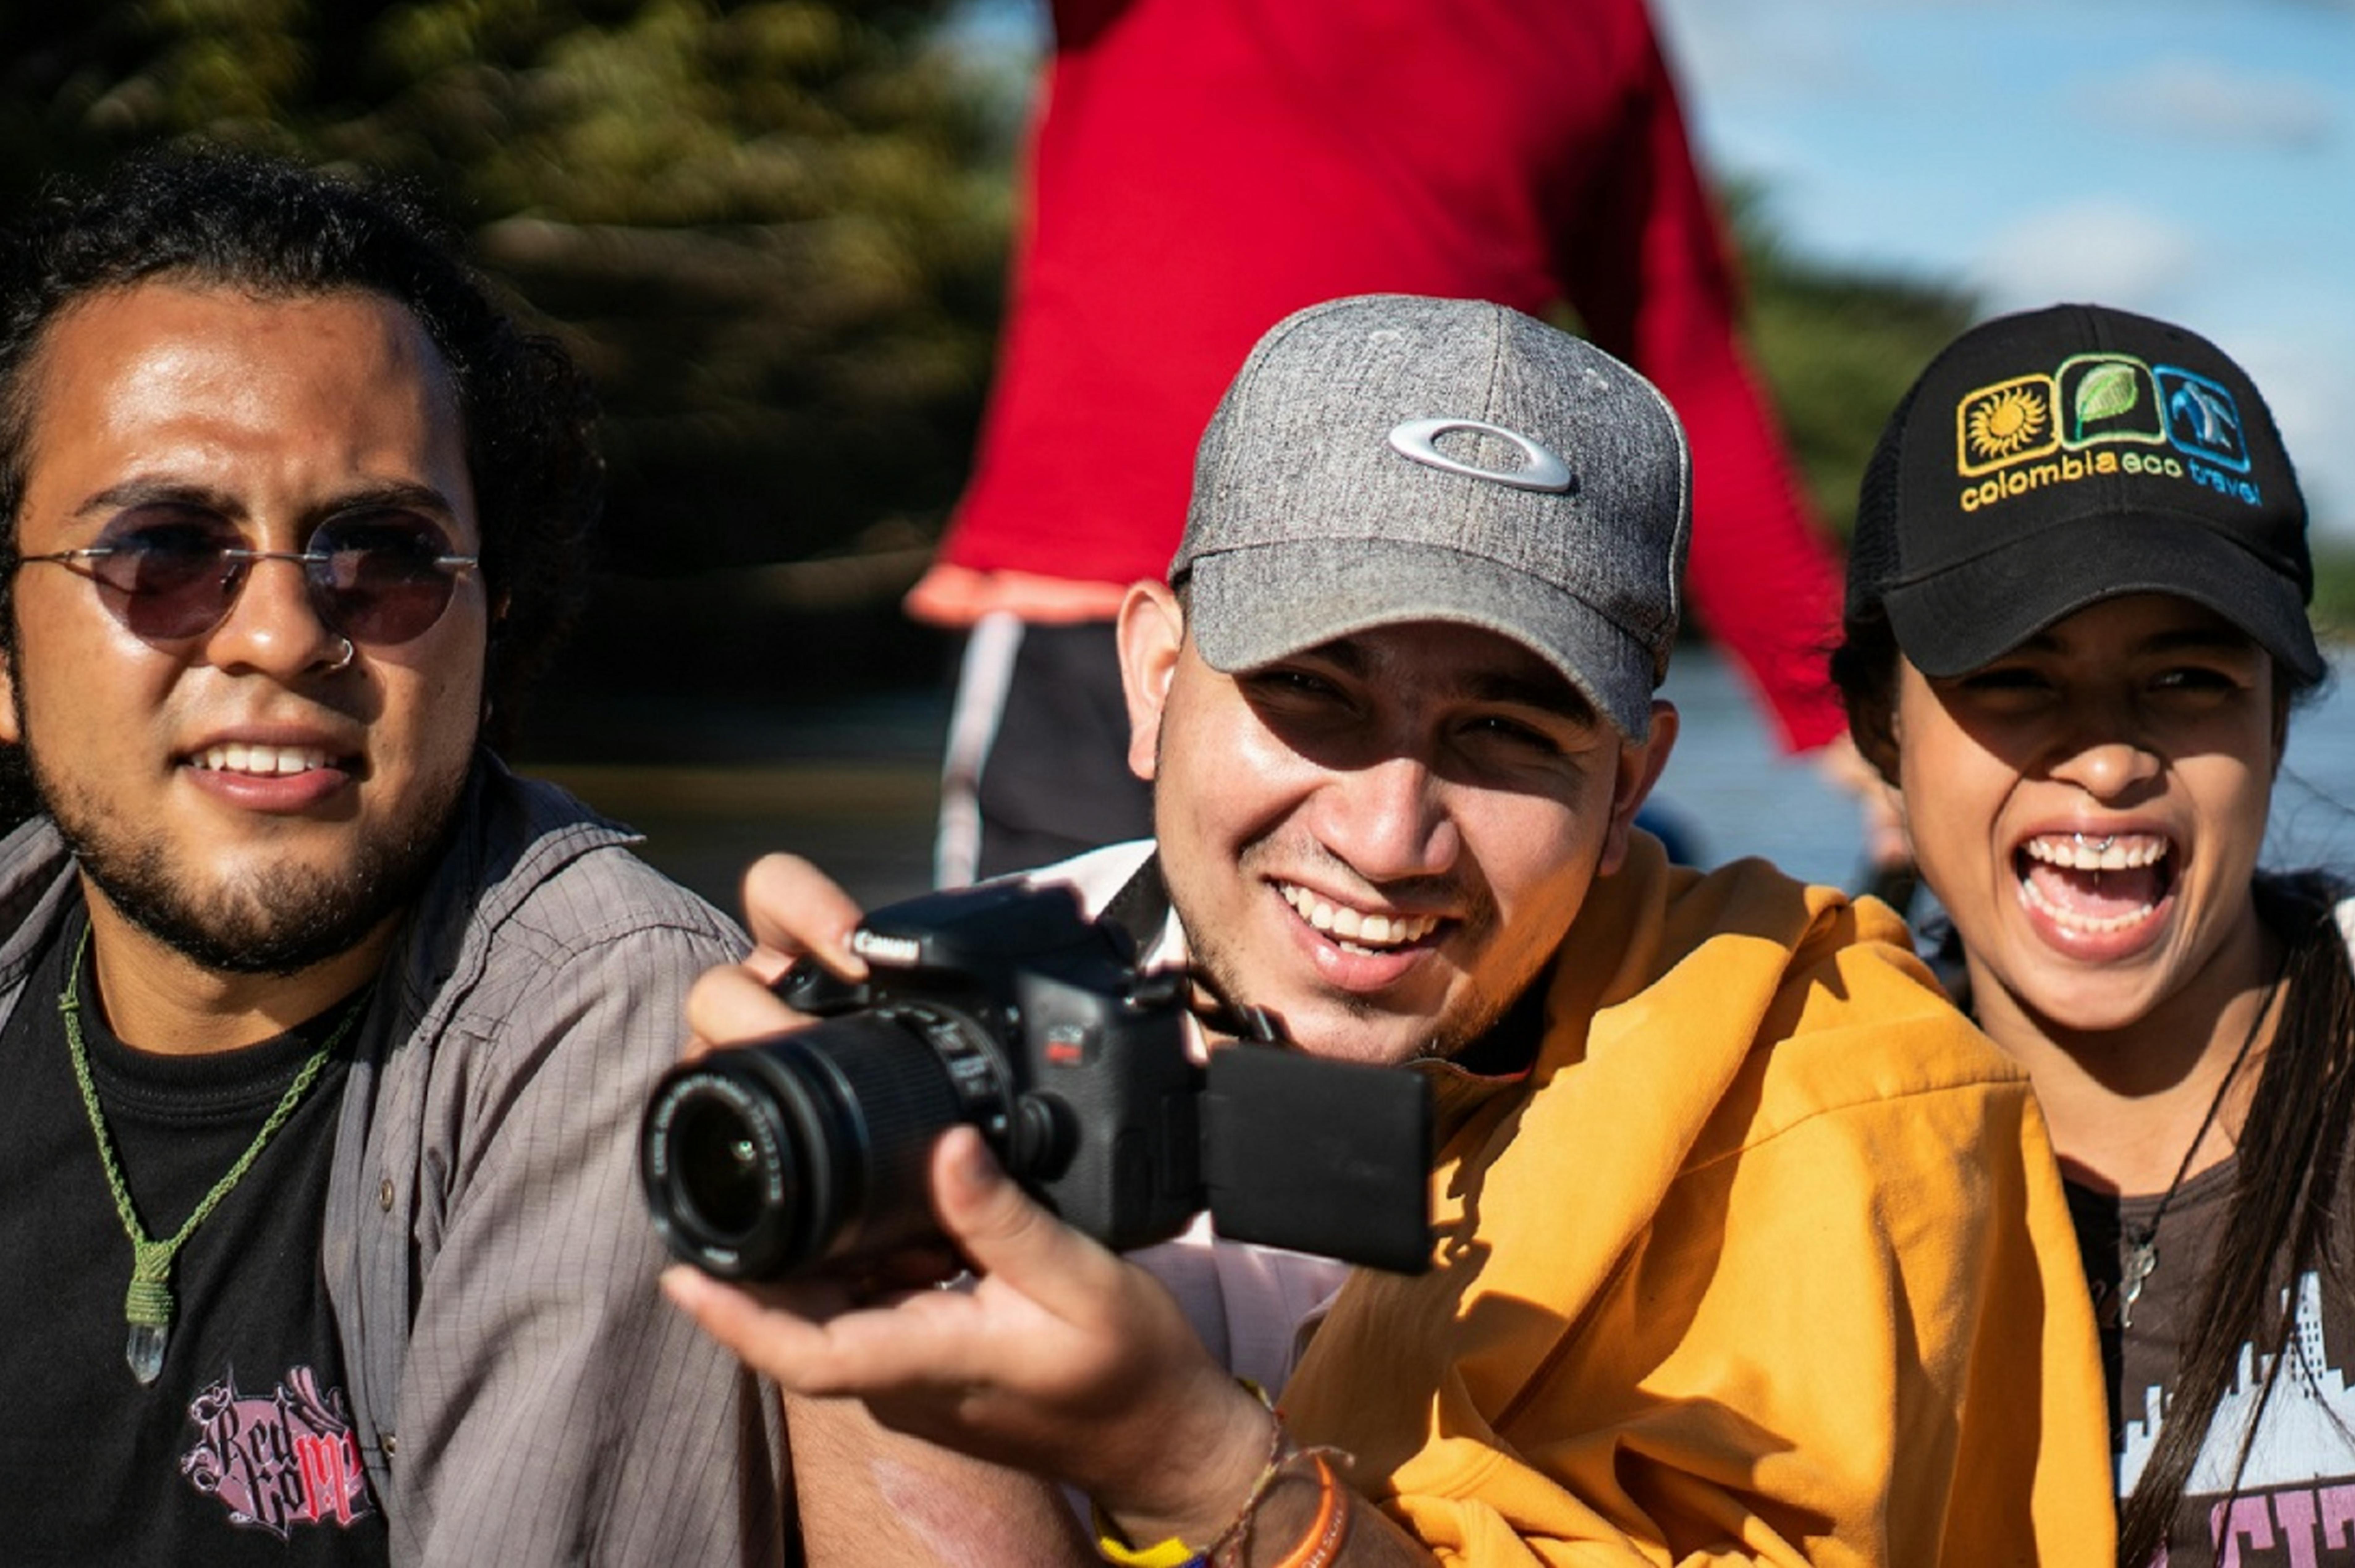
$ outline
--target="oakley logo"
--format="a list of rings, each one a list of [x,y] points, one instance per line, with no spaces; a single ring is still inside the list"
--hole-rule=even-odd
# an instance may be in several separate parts
[[[1572,475],[1563,460],[1541,444],[1516,432],[1483,421],[1454,418],[1429,418],[1407,421],[1395,427],[1387,437],[1389,446],[1402,457],[1442,471],[1535,492],[1565,493],[1572,488]],[[1491,469],[1462,462],[1441,453],[1434,443],[1442,433],[1458,430],[1475,432],[1501,439],[1517,448],[1525,461],[1523,466],[1511,470]]]

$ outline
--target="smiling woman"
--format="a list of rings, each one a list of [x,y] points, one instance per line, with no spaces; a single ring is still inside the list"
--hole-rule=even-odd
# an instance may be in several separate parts
[[[1974,988],[1980,1023],[1999,1036],[2035,1027],[2016,1008],[2072,1033],[2144,1028],[2159,1042],[2132,1054],[2142,1073],[2168,1075],[2190,1049],[2179,1012],[2205,1017],[2263,965],[2250,891],[2275,769],[2281,714],[2270,658],[2221,615],[2180,597],[2144,593],[2104,601],[2067,617],[1978,671],[1934,679],[1905,665],[1891,723],[1918,863],[1960,929],[1987,983]]]
[[[2341,1175],[2355,1110],[2355,991],[2339,891],[2319,878],[2267,879],[2256,871],[2292,702],[2324,673],[2303,606],[2311,592],[2302,496],[2261,396],[2235,365],[2193,334],[2115,311],[2067,306],[1997,321],[1964,336],[1923,374],[1887,427],[1860,501],[1843,645],[1833,662],[1861,749],[1899,788],[1918,864],[1960,940],[1974,1018],[2030,1072],[2062,1159],[2105,1342],[2123,1517],[2120,1563],[2236,1561],[2241,1533],[2318,1529],[2320,1490],[2355,1483],[2355,1445],[2340,1369],[2355,1362],[2355,1302],[2328,1259],[2350,1241]],[[2059,484],[1982,494],[2029,463],[2068,466]],[[2197,474],[2221,466],[2235,482],[2209,485]]]

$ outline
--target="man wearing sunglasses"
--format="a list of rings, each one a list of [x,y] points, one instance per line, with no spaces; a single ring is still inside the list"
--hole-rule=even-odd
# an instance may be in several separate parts
[[[631,857],[624,835],[556,790],[510,775],[485,745],[576,603],[599,475],[584,382],[557,347],[517,333],[410,202],[260,159],[199,152],[131,164],[96,190],[51,193],[0,251],[0,726],[42,809],[0,848],[0,1559],[60,1562],[767,1563],[783,1552],[774,1397],[658,1301],[658,1249],[634,1195],[633,1132],[649,1084],[673,1056],[686,986],[738,944],[726,921]]]

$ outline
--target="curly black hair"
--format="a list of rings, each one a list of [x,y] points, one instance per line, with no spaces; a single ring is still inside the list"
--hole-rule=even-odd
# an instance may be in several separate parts
[[[93,185],[54,180],[0,240],[0,630],[14,646],[13,587],[40,348],[50,325],[82,297],[153,282],[236,289],[266,300],[367,290],[401,304],[422,325],[454,382],[482,534],[482,573],[496,613],[485,686],[501,731],[512,727],[525,686],[544,667],[585,596],[590,539],[601,508],[604,470],[595,443],[596,406],[585,377],[553,339],[519,330],[464,259],[458,236],[408,186],[388,181],[363,185],[284,160],[198,144],[138,154]]]

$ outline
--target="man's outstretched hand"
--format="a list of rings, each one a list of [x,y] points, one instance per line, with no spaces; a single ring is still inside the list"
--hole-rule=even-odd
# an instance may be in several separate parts
[[[678,1265],[664,1275],[665,1291],[709,1333],[786,1390],[797,1431],[844,1399],[859,1402],[882,1426],[959,1455],[1064,1482],[1087,1493],[1135,1541],[1218,1540],[1260,1480],[1274,1438],[1269,1412],[1211,1356],[1160,1282],[1056,1218],[1004,1173],[975,1127],[956,1126],[938,1139],[929,1172],[935,1221],[972,1276],[942,1288],[900,1286],[940,1275],[937,1253],[908,1253],[851,1275],[817,1274],[773,1284],[737,1286]],[[758,945],[743,964],[709,971],[689,995],[690,1051],[719,1049],[807,1024],[768,988],[796,959],[808,955],[847,979],[864,978],[865,966],[847,945],[862,912],[846,892],[805,859],[773,854],[745,877],[746,922]],[[1373,1509],[1357,1509],[1339,1563],[1428,1563],[1432,1558]],[[1255,1542],[1283,1546],[1306,1531],[1317,1490],[1305,1469],[1265,1492]],[[885,1462],[830,1450],[827,1460],[864,1488]],[[944,1486],[972,1488],[997,1472],[935,1470]],[[853,1527],[845,1533],[853,1562],[865,1532]]]
[[[1268,1413],[1210,1357],[1167,1292],[1149,1275],[1053,1217],[1004,1174],[972,1127],[944,1134],[932,1154],[932,1194],[941,1228],[978,1276],[967,1287],[903,1291],[864,1302],[845,1284],[821,1279],[741,1289],[679,1267],[664,1279],[671,1297],[746,1361],[800,1395],[858,1398],[884,1425],[975,1456],[1061,1479],[1085,1491],[1139,1539],[1215,1535],[1250,1488],[1268,1447]]]
[[[1268,1448],[1268,1414],[1209,1355],[1164,1286],[1046,1211],[1002,1172],[975,1128],[959,1126],[941,1137],[932,1156],[932,1196],[940,1229],[976,1278],[955,1288],[890,1289],[888,1285],[939,1273],[932,1256],[892,1259],[855,1277],[817,1275],[778,1285],[734,1287],[682,1266],[666,1275],[665,1289],[711,1334],[794,1394],[859,1399],[883,1425],[971,1456],[1068,1481],[1140,1530],[1179,1534],[1178,1520],[1215,1531],[1251,1486]],[[846,978],[863,978],[865,967],[847,944],[862,912],[842,889],[805,859],[774,854],[756,862],[744,880],[745,917],[758,945],[743,964],[709,971],[690,993],[687,1019],[698,1051],[806,1024],[768,988],[798,957],[812,955]]]

